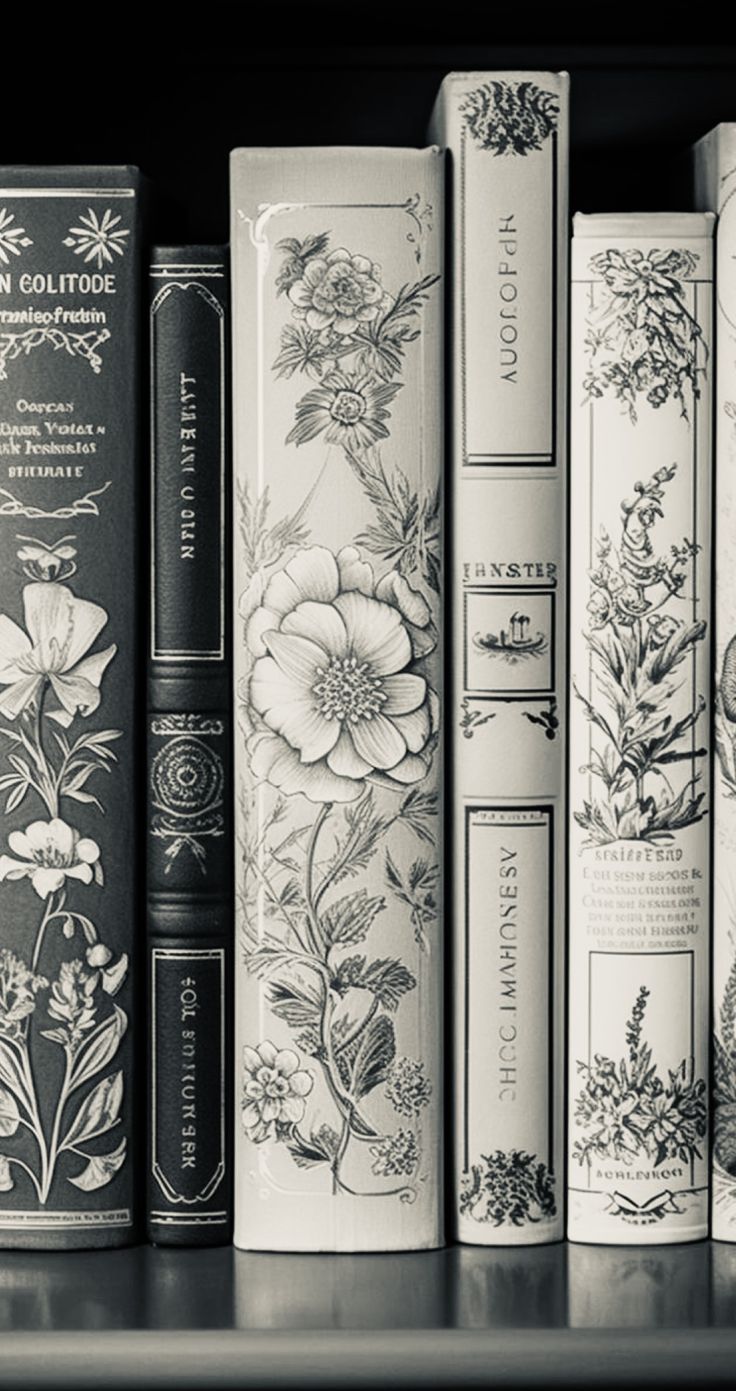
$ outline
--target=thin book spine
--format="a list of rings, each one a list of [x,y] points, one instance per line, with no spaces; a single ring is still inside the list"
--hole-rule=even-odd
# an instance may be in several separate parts
[[[134,1041],[136,1031],[133,984],[140,916],[136,798],[142,657],[137,521],[140,487],[141,184],[135,168],[62,168],[0,169],[0,915],[3,927],[0,967],[0,1245],[57,1248],[120,1246],[137,1239]]]
[[[698,213],[576,216],[572,276],[570,833],[569,882],[570,915],[568,1236],[573,1240],[609,1244],[648,1244],[696,1240],[708,1231],[709,827],[712,301],[712,217]]]
[[[239,618],[235,647],[236,743],[236,1108],[235,1244],[246,1248],[282,1250],[396,1250],[438,1246],[442,1240],[442,941],[439,800],[441,631],[439,626],[443,164],[440,150],[236,150],[231,163],[234,335],[235,602]]]
[[[220,246],[155,247],[149,271],[150,386],[151,390],[150,489],[151,568],[147,734],[148,1125],[147,1222],[149,1238],[159,1245],[226,1245],[232,1238],[232,1188],[231,1007],[233,926],[229,524],[229,272],[227,248]]]
[[[452,1182],[455,1233],[461,1241],[482,1245],[527,1245],[559,1240],[563,1232],[565,749],[565,511],[566,501],[568,77],[564,73],[450,73],[440,91],[431,131],[452,153],[452,332],[451,585],[450,795],[452,814],[454,1172]]]
[[[714,673],[713,892],[713,1068],[713,1137],[711,1160],[712,1199],[711,1234],[716,1240],[736,1242],[736,1131],[733,1120],[736,1101],[736,757],[736,515],[736,277],[733,266],[736,254],[736,125],[723,123],[695,145],[695,206],[717,214],[716,259],[715,466],[714,527]]]

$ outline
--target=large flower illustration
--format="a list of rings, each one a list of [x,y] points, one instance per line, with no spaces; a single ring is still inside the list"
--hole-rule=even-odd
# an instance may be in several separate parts
[[[105,670],[117,650],[114,644],[95,654],[89,651],[107,621],[107,611],[99,605],[76,597],[68,586],[52,582],[36,582],[24,586],[23,597],[26,632],[6,615],[0,615],[0,685],[8,688],[0,694],[0,711],[7,719],[15,719],[38,695],[47,680],[60,707],[48,713],[62,725],[68,726],[76,714],[90,715],[100,704],[100,683]]]
[[[244,1083],[241,1117],[243,1126],[252,1141],[259,1143],[268,1137],[276,1121],[286,1125],[301,1122],[305,1112],[305,1098],[313,1088],[313,1077],[308,1071],[299,1069],[299,1057],[290,1049],[278,1050],[268,1039],[255,1048],[245,1045],[243,1051]]]
[[[637,248],[625,251],[613,248],[591,258],[591,266],[600,272],[607,285],[617,294],[631,299],[636,303],[653,298],[683,297],[682,278],[693,274],[698,259],[693,253],[679,249],[651,250],[645,253]],[[646,348],[646,338],[641,334],[641,346]]]
[[[249,688],[251,710],[259,719],[249,743],[252,771],[289,795],[300,792],[314,802],[351,801],[363,792],[366,779],[400,790],[425,778],[430,762],[430,741],[437,723],[436,698],[423,675],[415,669],[417,659],[435,645],[428,633],[430,614],[426,601],[394,570],[375,583],[372,569],[352,546],[335,554],[321,546],[301,549],[270,581],[247,626],[247,641],[255,660]]]
[[[337,370],[326,376],[321,384],[308,392],[298,403],[296,409],[296,423],[287,437],[287,443],[303,444],[323,433],[328,442],[343,446],[352,452],[370,447],[389,433],[385,422],[389,417],[388,405],[401,388],[401,383],[381,382],[370,373],[347,373]]]
[[[100,853],[99,847],[93,839],[84,837],[58,817],[48,821],[36,821],[27,826],[24,832],[12,831],[7,841],[16,858],[3,854],[0,858],[0,880],[14,880],[29,877],[38,896],[44,898],[62,888],[66,878],[76,879],[86,884],[92,883]]]
[[[389,308],[392,301],[380,282],[380,268],[365,256],[352,254],[344,248],[337,248],[326,256],[316,256],[309,260],[302,277],[292,284],[288,292],[295,317],[304,319],[311,330],[330,331],[342,337],[351,336],[361,324],[370,323]]]

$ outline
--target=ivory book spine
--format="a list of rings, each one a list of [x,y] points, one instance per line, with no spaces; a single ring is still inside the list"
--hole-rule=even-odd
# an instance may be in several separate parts
[[[690,1241],[708,1235],[709,824],[712,294],[712,216],[697,213],[576,216],[573,240],[570,585],[570,720],[569,1237],[580,1242],[634,1244]]]
[[[565,748],[565,558],[568,241],[568,76],[560,73],[451,73],[442,84],[431,131],[451,151],[452,269],[450,382],[453,407],[449,491],[452,519],[449,570],[454,593],[448,616],[452,652],[450,710],[452,828],[454,1173],[452,1182],[455,1233],[461,1241],[484,1245],[525,1245],[559,1240],[563,1231]]]
[[[696,207],[718,214],[715,248],[717,294],[716,299],[714,547],[714,667],[715,671],[713,821],[713,1035],[713,1102],[711,1235],[718,1240],[736,1241],[736,833],[736,593],[733,586],[736,561],[736,281],[734,266],[736,247],[736,125],[723,123],[695,146],[695,179]]]
[[[232,1073],[231,1006],[233,920],[229,513],[229,308],[227,248],[221,246],[154,248],[149,273],[151,428],[150,453],[151,588],[147,736],[148,1123],[147,1218],[149,1239],[159,1244],[203,1246],[228,1243],[232,1235]]]
[[[442,1242],[442,935],[440,853],[440,472],[442,445],[443,158],[439,150],[329,149],[319,150],[238,150],[231,157],[234,328],[236,821],[236,1114],[235,1243],[249,1249],[350,1251],[435,1247]]]
[[[0,885],[0,1245],[58,1248],[120,1246],[136,1239],[134,1182],[140,1179],[135,1152],[133,1038],[136,1026],[133,985],[140,914],[137,809],[139,690],[143,658],[138,552],[141,292],[140,174],[130,167],[0,169]]]

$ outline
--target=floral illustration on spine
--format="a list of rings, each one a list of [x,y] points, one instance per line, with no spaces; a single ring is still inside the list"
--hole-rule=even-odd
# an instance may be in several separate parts
[[[19,1182],[30,1185],[39,1204],[46,1205],[60,1169],[67,1182],[86,1192],[106,1186],[126,1160],[126,1138],[101,1151],[97,1142],[119,1125],[124,1086],[122,1069],[108,1071],[127,1027],[127,1013],[112,1001],[126,979],[129,959],[123,954],[116,961],[91,918],[81,910],[86,885],[103,883],[102,855],[97,841],[74,826],[74,806],[104,807],[90,785],[117,761],[112,746],[121,731],[77,727],[100,707],[104,675],[116,652],[116,645],[96,646],[109,615],[102,606],[76,596],[68,582],[77,569],[73,535],[51,543],[23,536],[17,555],[27,580],[22,593],[25,629],[5,614],[0,615],[0,728],[9,771],[0,777],[5,816],[28,809],[23,828],[10,831],[0,861],[0,884],[18,883],[38,908],[38,923],[25,953],[0,949],[0,1191],[11,1191]],[[58,944],[48,951],[51,936],[73,943],[70,957],[59,958]],[[57,1079],[51,1096],[37,1084],[42,1072]],[[55,1069],[51,1063],[51,1049],[60,1057]],[[14,1153],[14,1137],[26,1142]]]
[[[494,79],[483,84],[465,96],[459,108],[467,129],[477,145],[497,156],[510,155],[526,156],[532,151],[540,151],[551,133],[556,130],[559,114],[559,100],[555,93],[542,89],[532,81],[512,82]]]
[[[290,1043],[280,1048],[271,1038],[250,1038],[241,1057],[241,1126],[251,1142],[283,1144],[298,1168],[326,1170],[333,1194],[393,1196],[412,1202],[424,1177],[422,1119],[434,1091],[423,1060],[400,1054],[396,1033],[404,1003],[418,983],[399,951],[380,957],[370,947],[371,933],[392,899],[396,926],[412,954],[435,950],[439,873],[436,856],[437,791],[424,786],[435,757],[440,714],[432,677],[438,634],[432,610],[440,580],[437,495],[419,497],[402,470],[382,459],[405,353],[420,335],[419,316],[437,276],[387,292],[375,261],[342,248],[330,250],[328,234],[281,241],[277,293],[288,297],[291,311],[274,368],[277,379],[304,373],[318,384],[298,400],[287,443],[299,446],[318,438],[334,448],[362,487],[376,519],[356,540],[335,550],[311,543],[306,516],[312,493],[293,514],[268,525],[270,498],[239,488],[241,557],[250,582],[240,604],[248,666],[240,688],[240,716],[254,786],[243,792],[240,900],[245,967],[265,982],[270,1012],[288,1031]],[[257,785],[270,784],[273,798],[259,820],[248,813]],[[409,864],[390,833],[404,826],[418,849]],[[356,1151],[371,1179],[355,1184],[350,1160]],[[374,1100],[381,1096],[381,1116],[394,1112],[394,1128],[377,1123]]]
[[[687,281],[694,276],[699,259],[696,253],[683,249],[608,249],[591,257],[590,269],[602,278],[600,304],[590,315],[585,342],[589,361],[583,384],[587,399],[600,398],[611,391],[636,423],[638,398],[643,397],[655,409],[672,400],[678,404],[682,417],[689,418],[689,401],[698,400],[707,354],[700,326],[686,305]]]
[[[713,1153],[714,1201],[730,1208],[736,1196],[736,953],[733,933],[730,933],[732,963],[722,991],[713,1034]]]
[[[33,245],[32,239],[27,235],[24,227],[15,225],[15,214],[4,207],[0,209],[0,263],[10,264],[10,256],[20,256],[24,248]]]
[[[592,1062],[576,1062],[581,1085],[574,1102],[574,1119],[580,1135],[573,1148],[574,1159],[583,1166],[595,1159],[630,1163],[647,1160],[655,1170],[668,1160],[689,1164],[702,1157],[700,1146],[707,1134],[707,1096],[705,1079],[695,1077],[692,1057],[682,1059],[676,1069],[668,1069],[666,1079],[661,1075],[645,1037],[645,1017],[651,991],[643,984],[639,989],[625,1028],[626,1056],[618,1061],[596,1052]]]
[[[519,1150],[497,1151],[483,1156],[462,1175],[459,1206],[461,1215],[496,1226],[508,1225],[521,1226],[526,1223],[548,1220],[557,1216],[554,1173],[537,1156]]]
[[[86,214],[80,214],[78,225],[69,227],[69,234],[63,241],[63,245],[72,249],[75,255],[82,256],[84,263],[94,262],[98,270],[102,270],[105,266],[114,264],[115,256],[124,256],[130,231],[120,226],[122,216],[113,213],[112,209],[106,209],[100,218],[93,209],[89,208]]]
[[[597,567],[590,572],[589,627],[585,637],[591,660],[595,699],[574,688],[592,728],[591,761],[580,771],[589,773],[594,791],[574,817],[588,835],[583,847],[604,845],[618,840],[671,841],[675,833],[700,820],[706,813],[697,764],[708,755],[705,746],[695,747],[695,727],[704,727],[705,697],[700,693],[694,706],[676,714],[682,663],[691,658],[706,632],[705,620],[688,621],[679,614],[686,579],[699,548],[688,539],[657,556],[651,535],[662,513],[666,489],[676,473],[675,463],[658,469],[646,482],[636,482],[633,494],[621,504],[621,533],[618,549],[603,527],[597,542]],[[680,766],[687,770],[678,787],[673,778]]]

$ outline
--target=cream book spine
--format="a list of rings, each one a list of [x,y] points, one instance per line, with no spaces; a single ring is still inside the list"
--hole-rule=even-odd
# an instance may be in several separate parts
[[[691,1241],[708,1235],[709,780],[711,517],[712,216],[690,213],[575,216],[572,263],[570,606],[570,903],[568,1235],[573,1241],[638,1244]]]
[[[452,286],[450,379],[453,414],[449,482],[452,528],[449,566],[452,669],[450,681],[454,1039],[454,1232],[461,1241],[483,1245],[526,1245],[558,1240],[563,1235],[564,947],[565,558],[568,241],[568,78],[566,74],[473,72],[449,74],[440,90],[430,133],[451,152]]]
[[[442,1243],[442,938],[440,852],[440,473],[442,449],[443,156],[438,149],[235,150],[231,162],[234,348],[236,831],[237,892],[235,1245],[252,1250],[338,1251],[431,1248]]]
[[[714,560],[714,662],[715,676],[713,806],[713,1068],[713,1125],[711,1167],[712,1195],[711,1235],[719,1240],[736,1242],[736,587],[736,346],[736,124],[721,124],[695,146],[695,206],[718,214],[715,249],[716,271],[715,451]]]

